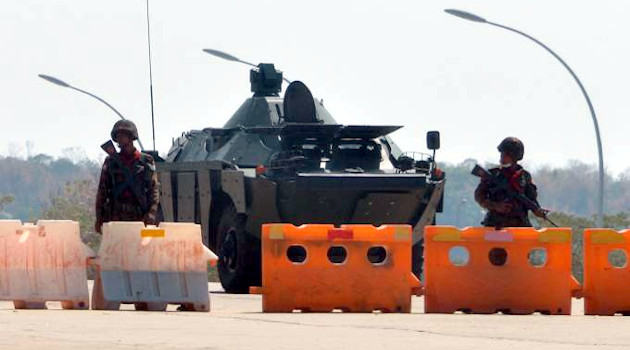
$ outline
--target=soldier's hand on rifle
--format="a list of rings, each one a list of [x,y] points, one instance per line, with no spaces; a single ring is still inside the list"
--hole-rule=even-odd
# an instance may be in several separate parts
[[[549,212],[550,211],[542,208],[539,208],[533,211],[533,213],[538,217],[542,218],[546,218],[546,217]]]
[[[492,209],[495,211],[503,214],[508,213],[513,209],[513,206],[509,203],[502,202],[498,202],[494,204]]]
[[[156,224],[156,215],[152,213],[148,213],[144,216],[144,220],[143,220],[145,224],[154,225]]]

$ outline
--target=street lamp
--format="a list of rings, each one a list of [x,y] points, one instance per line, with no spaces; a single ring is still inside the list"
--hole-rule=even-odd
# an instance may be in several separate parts
[[[592,117],[597,141],[599,162],[599,185],[598,208],[597,218],[596,222],[598,227],[603,227],[603,213],[604,191],[604,172],[603,153],[601,140],[598,122],[595,113],[594,108],[584,87],[572,69],[553,51],[543,43],[529,35],[515,29],[496,23],[491,22],[481,17],[468,12],[454,9],[445,9],[444,11],[447,13],[457,17],[475,22],[487,24],[505,29],[523,36],[533,41],[542,47],[553,56],[564,66],[574,79],[578,85],[588,105]]]
[[[101,98],[91,93],[81,89],[75,87],[57,78],[48,75],[40,74],[38,76],[43,79],[49,82],[62,87],[69,88],[90,96],[94,98],[103,103],[116,113],[120,118],[120,119],[125,120],[121,113],[117,111],[114,107],[107,102]],[[137,139],[138,143],[142,151],[144,151],[144,148],[139,138]]]
[[[203,52],[207,53],[216,57],[229,61],[242,63],[250,66],[253,67],[257,68],[258,66],[252,63],[245,61],[242,60],[234,56],[224,52],[218,50],[210,49],[203,49]],[[290,80],[284,77],[283,76],[283,80],[288,84],[292,83],[291,82]]]

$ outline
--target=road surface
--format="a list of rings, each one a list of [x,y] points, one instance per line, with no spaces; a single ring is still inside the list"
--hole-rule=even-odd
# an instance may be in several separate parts
[[[291,349],[486,349],[630,349],[630,317],[594,317],[580,315],[583,302],[574,299],[573,316],[549,316],[537,315],[519,316],[507,315],[423,314],[423,298],[413,296],[413,314],[316,314],[312,313],[276,314],[261,314],[261,297],[257,295],[230,295],[221,292],[219,285],[213,283],[211,297],[212,309],[211,313],[178,312],[172,305],[167,312],[137,312],[129,305],[124,305],[124,311],[86,311],[62,310],[59,303],[48,302],[49,310],[14,310],[11,302],[0,302],[0,349],[187,349]]]

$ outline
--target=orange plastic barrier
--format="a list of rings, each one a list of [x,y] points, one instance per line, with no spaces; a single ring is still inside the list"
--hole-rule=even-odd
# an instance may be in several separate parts
[[[619,313],[630,316],[630,269],[628,265],[628,254],[630,250],[630,230],[618,231],[610,229],[585,229],[584,234],[583,250],[584,254],[584,286],[583,291],[585,311],[585,315],[612,315]]]
[[[425,313],[452,313],[456,311],[475,313],[491,313],[500,312],[518,314],[540,313],[569,315],[571,311],[571,300],[573,293],[579,289],[579,284],[571,274],[571,228],[558,228],[538,230],[531,228],[511,228],[500,230],[484,227],[466,228],[462,230],[451,226],[426,226],[425,231]]]
[[[89,303],[86,268],[88,257],[95,255],[80,239],[79,226],[78,222],[61,220],[41,220],[35,225],[29,223],[23,224],[17,220],[1,220],[0,225],[0,300],[13,301],[15,309],[30,308],[46,309],[45,301],[61,301],[63,309],[88,309]]]
[[[332,225],[312,224],[297,227],[289,224],[264,224],[262,230],[262,287],[252,287],[251,292],[263,294],[263,312],[291,312],[295,310],[318,312],[329,312],[335,310],[350,312],[411,312],[411,294],[420,288],[420,281],[411,273],[411,227],[407,225],[388,225],[377,227],[369,225],[348,225],[336,228]]]
[[[208,312],[210,308],[207,268],[208,261],[213,264],[217,261],[216,255],[202,244],[200,225],[192,223],[182,223],[162,222],[159,227],[145,225],[141,222],[109,222],[103,225],[103,237],[98,256],[93,263],[98,267],[92,298],[92,309],[118,310],[121,303],[134,303],[138,310],[164,311],[168,304],[181,304],[183,310]]]

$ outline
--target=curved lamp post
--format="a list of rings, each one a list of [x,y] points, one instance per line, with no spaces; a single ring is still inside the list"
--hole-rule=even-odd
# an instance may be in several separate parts
[[[586,91],[583,85],[574,72],[558,55],[543,43],[531,36],[515,29],[496,23],[491,22],[481,17],[468,12],[454,9],[445,9],[444,11],[447,13],[457,17],[475,22],[487,24],[508,30],[515,33],[523,36],[535,42],[556,58],[567,70],[577,83],[587,103],[592,117],[597,141],[599,162],[599,185],[598,208],[597,218],[596,222],[598,227],[603,227],[603,213],[604,191],[604,172],[603,153],[601,140],[598,122],[595,113],[594,108]]]
[[[258,66],[252,63],[245,61],[242,60],[234,56],[218,50],[210,49],[203,49],[203,52],[207,53],[216,57],[229,61],[242,63],[250,66],[253,67],[257,68]],[[284,81],[288,84],[292,83],[291,82],[290,80],[284,77],[283,76],[283,81]]]
[[[61,80],[51,76],[42,74],[37,75],[43,79],[49,82],[62,87],[69,88],[90,96],[96,99],[101,102],[107,106],[117,114],[121,118],[119,119],[125,120],[121,113],[117,111],[114,107],[107,102],[101,98],[91,93],[81,89],[75,87]],[[142,151],[144,151],[144,148],[139,138],[137,139],[138,143]]]

